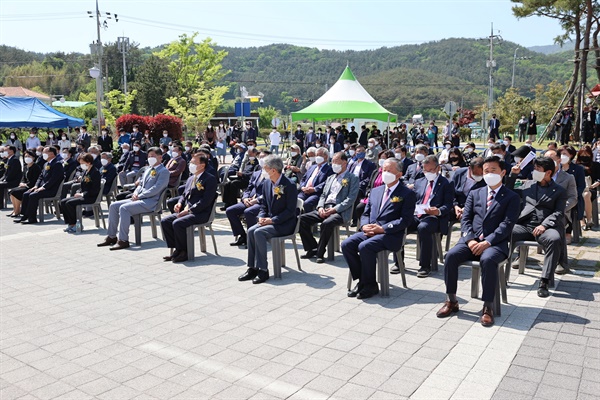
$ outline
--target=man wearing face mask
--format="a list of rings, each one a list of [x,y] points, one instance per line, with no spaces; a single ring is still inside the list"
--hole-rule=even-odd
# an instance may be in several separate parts
[[[483,179],[483,171],[484,159],[480,157],[477,157],[471,160],[468,167],[459,168],[452,177],[451,182],[454,187],[455,194],[453,204],[453,213],[450,214],[451,220],[461,220],[468,195],[472,191],[485,186],[485,182]]]
[[[10,135],[5,144],[9,146],[14,146],[16,149],[15,157],[20,158],[21,154],[21,151],[23,151],[23,146],[21,142],[17,137],[16,133],[11,131]]]
[[[506,152],[506,146],[502,143],[498,144],[498,143],[493,145],[490,149],[492,151],[492,155],[498,156],[502,160],[504,161],[503,168],[508,172],[511,168],[511,155]]]
[[[520,191],[521,199],[521,212],[512,234],[512,241],[536,241],[541,245],[545,252],[541,278],[537,294],[540,298],[549,296],[548,286],[550,279],[562,257],[563,246],[562,237],[564,230],[564,213],[568,197],[566,190],[552,179],[556,168],[555,162],[547,157],[540,157],[534,160],[534,170],[532,174],[533,179],[536,183],[529,188]],[[506,183],[509,188],[514,188],[514,179],[510,176]]]
[[[121,172],[123,169],[127,160],[128,156],[129,156],[130,146],[128,143],[124,143],[121,147],[122,153],[120,157],[116,166],[117,168],[117,172]]]
[[[125,131],[126,130],[122,127],[118,129],[119,135],[118,142],[118,144],[122,149],[124,144],[130,145],[131,143],[131,135]]]
[[[279,147],[281,140],[281,134],[278,132],[276,127],[272,127],[272,131],[269,135],[270,145],[270,149],[271,153],[273,153],[277,155],[279,155]]]
[[[237,203],[238,192],[247,188],[254,173],[261,168],[257,159],[258,151],[255,149],[247,150],[248,160],[243,170],[238,172],[236,176],[231,177],[229,181],[224,184],[222,191],[222,198],[224,205],[221,209],[221,211],[225,211],[228,207]]]
[[[144,139],[144,135],[143,134],[139,129],[139,125],[135,124],[132,128],[133,130],[130,136],[130,143],[134,143],[139,140],[140,144],[142,143]]]
[[[239,282],[251,280],[253,284],[260,284],[269,279],[267,255],[267,242],[274,237],[287,236],[294,232],[297,221],[297,204],[298,194],[296,185],[283,176],[283,160],[275,155],[270,155],[264,158],[263,173],[263,199],[260,203],[261,207],[258,217],[257,224],[248,229],[248,270],[238,278]]]
[[[373,172],[377,167],[375,163],[366,159],[366,154],[365,147],[359,144],[356,148],[356,152],[354,156],[348,164],[348,169],[349,173],[357,177],[359,182],[359,191],[355,203],[359,200],[364,198],[372,176]]]
[[[36,161],[36,163],[40,168],[42,171],[46,162],[43,157],[43,153],[44,147],[42,146],[38,146],[36,149],[36,156],[38,157]]]
[[[23,200],[21,212],[22,216],[21,220],[15,219],[14,223],[33,224],[37,223],[36,215],[37,213],[39,200],[43,198],[50,198],[55,196],[64,178],[63,165],[56,160],[57,150],[53,147],[44,147],[42,158],[46,161],[42,170],[42,174],[38,179],[34,187],[30,189],[23,194]]]
[[[22,178],[22,167],[20,162],[16,155],[16,147],[11,145],[5,147],[2,155],[6,168],[5,174],[0,179],[0,194],[2,197],[2,207],[5,208],[5,191],[7,191],[18,186]]]
[[[309,126],[308,134],[307,132],[304,145],[303,149],[302,146],[300,149],[300,153],[302,153],[304,148],[308,148],[314,146],[317,139],[317,135],[314,132],[313,128]]]
[[[444,318],[459,311],[459,305],[456,297],[459,265],[467,261],[479,261],[481,268],[481,277],[483,290],[482,297],[484,304],[480,321],[482,325],[488,327],[494,325],[493,303],[498,282],[498,264],[506,259],[509,255],[511,232],[518,216],[518,209],[515,205],[518,201],[518,195],[502,185],[502,179],[506,172],[501,166],[502,160],[495,155],[486,159],[483,163],[484,180],[487,186],[473,190],[468,194],[462,218],[461,229],[462,233],[458,243],[445,255],[445,280],[447,299],[443,306],[436,314],[438,318]]]
[[[303,160],[301,165],[300,168],[300,175],[299,180],[301,181],[306,173],[308,169],[310,169],[315,162],[316,158],[316,154],[317,148],[315,147],[311,147],[307,149],[306,153],[302,156]]]
[[[61,154],[62,154],[64,175],[64,183],[68,182],[73,179],[75,170],[79,164],[73,159],[72,152],[68,150],[63,150]]]
[[[80,129],[80,133],[77,139],[76,144],[81,146],[84,152],[87,152],[91,144],[91,136],[87,131],[87,126],[83,125]]]
[[[421,205],[423,208],[420,213],[418,209],[409,224],[408,230],[411,232],[417,231],[420,245],[420,258],[419,262],[420,268],[417,274],[418,277],[424,278],[429,276],[432,268],[432,262],[437,262],[437,260],[432,260],[434,241],[434,234],[439,233],[446,236],[448,233],[448,224],[450,213],[453,207],[454,191],[454,187],[449,183],[447,179],[439,174],[439,164],[436,156],[426,156],[423,162],[424,177],[419,179],[415,182],[413,190],[415,191],[417,199],[417,205]]]
[[[97,142],[98,146],[100,146],[101,150],[101,152],[108,152],[113,150],[113,141],[112,136],[108,134],[108,130],[105,128],[103,128],[100,137],[98,137]]]
[[[366,151],[366,159],[370,161],[376,162],[378,156],[382,149],[380,145],[378,143],[378,139],[374,138],[370,138],[368,142],[368,145]]]
[[[408,168],[412,163],[413,165],[413,160],[412,160],[407,157],[408,149],[403,145],[398,145],[394,150],[394,157],[402,163],[403,167],[403,177],[407,172]]]
[[[174,213],[161,219],[161,227],[168,248],[175,250],[167,256],[163,257],[163,261],[183,262],[188,260],[187,250],[187,228],[193,225],[206,223],[210,217],[216,197],[217,181],[214,176],[205,172],[208,164],[208,160],[203,154],[195,154],[189,164],[190,176],[186,182],[183,194],[178,198],[178,202],[174,207]]]
[[[132,151],[129,152],[123,168],[119,175],[119,179],[121,186],[125,186],[126,184],[130,184],[135,181],[137,176],[140,169],[147,164],[147,160],[148,156],[147,153],[141,150],[141,145],[139,141],[134,142]]]
[[[26,149],[31,149],[41,147],[41,142],[38,137],[37,134],[38,131],[37,128],[31,128],[29,136],[26,140]]]
[[[166,167],[169,172],[170,176],[168,185],[169,189],[179,185],[181,175],[186,168],[187,164],[182,155],[183,150],[180,144],[174,144],[173,149],[171,154],[171,158],[167,164]]]
[[[108,194],[111,188],[113,183],[117,176],[117,171],[115,166],[112,162],[113,157],[111,152],[105,152],[101,154],[101,171],[100,169],[102,179],[104,179],[105,183],[103,191],[103,195]]]
[[[348,297],[356,297],[361,300],[371,297],[379,292],[376,277],[376,264],[377,252],[385,250],[395,252],[400,250],[407,227],[412,219],[415,208],[416,197],[414,192],[406,187],[400,180],[402,173],[402,165],[395,159],[391,158],[384,162],[382,176],[384,185],[375,188],[370,192],[369,199],[361,219],[361,232],[356,233],[344,240],[341,246],[343,255],[349,267],[353,280],[358,280],[357,285],[348,292]]]
[[[329,141],[328,149],[330,154],[334,154],[342,150],[341,144],[339,142],[338,143],[336,138],[332,136]]]
[[[327,149],[319,148],[316,152],[315,163],[307,171],[300,184],[300,192],[298,198],[304,200],[304,212],[309,212],[313,210],[317,204],[324,187],[326,180],[333,172],[328,162],[329,156]]]
[[[229,244],[232,246],[245,246],[247,243],[247,235],[240,219],[242,215],[245,217],[246,224],[248,228],[254,226],[257,222],[258,215],[260,211],[260,201],[263,195],[263,185],[265,178],[262,173],[264,164],[264,158],[271,154],[268,150],[263,150],[260,154],[258,159],[260,168],[253,173],[248,186],[242,195],[241,201],[234,205],[227,207],[226,214],[232,229],[232,233],[237,240]]]
[[[161,163],[162,151],[156,147],[149,150],[147,160],[149,167],[140,179],[140,183],[135,189],[131,198],[111,203],[108,217],[109,223],[107,236],[103,242],[98,244],[97,247],[112,246],[109,250],[117,250],[124,249],[129,247],[129,230],[131,217],[138,214],[150,212],[155,209],[162,193],[166,189],[169,179],[169,172]]]
[[[411,190],[414,186],[414,183],[419,179],[424,177],[423,162],[428,154],[428,150],[426,146],[422,145],[418,145],[415,150],[414,163],[408,166],[406,174],[404,181]]]
[[[301,179],[302,175],[301,173],[301,169],[303,158],[302,159],[300,148],[293,144],[290,148],[290,157],[286,160],[284,168],[285,176],[293,182],[298,183]]]
[[[342,152],[338,152],[333,156],[332,165],[333,174],[328,177],[318,203],[316,210],[302,214],[300,218],[300,227],[299,231],[306,254],[302,258],[308,259],[316,256],[316,263],[323,263],[327,246],[336,226],[340,226],[349,221],[359,190],[359,179],[347,169],[348,164],[346,155]],[[316,223],[321,223],[321,233],[318,244],[313,235],[312,228]]]
[[[93,164],[95,168],[99,170],[101,169],[101,165],[100,150],[97,146],[90,146],[88,150],[89,154],[93,157]]]

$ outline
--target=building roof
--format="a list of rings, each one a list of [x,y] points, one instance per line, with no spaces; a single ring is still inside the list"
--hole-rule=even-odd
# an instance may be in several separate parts
[[[0,96],[13,97],[34,97],[39,99],[43,101],[50,102],[50,96],[40,93],[31,90],[26,88],[20,87],[0,87]]]

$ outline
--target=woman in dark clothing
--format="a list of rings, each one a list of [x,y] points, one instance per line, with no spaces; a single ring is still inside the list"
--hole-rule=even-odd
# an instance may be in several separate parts
[[[35,150],[27,150],[24,154],[24,168],[22,178],[19,186],[13,188],[8,191],[13,205],[13,212],[7,216],[12,217],[16,217],[20,216],[21,206],[23,195],[23,193],[35,186],[36,183],[41,173],[41,168],[36,162],[36,154]]]
[[[530,116],[528,121],[528,125],[527,132],[529,140],[535,141],[536,140],[537,132],[537,117],[535,111],[531,111]]]
[[[585,181],[586,185],[582,195],[585,207],[585,216],[582,222],[582,226],[583,230],[591,230],[593,225],[592,214],[592,201],[596,200],[597,192],[597,187],[600,186],[600,163],[593,161],[593,153],[590,147],[586,146],[577,153],[577,163],[583,167],[585,172]]]
[[[76,211],[76,206],[86,204],[93,204],[97,198],[101,188],[101,175],[97,168],[93,166],[94,159],[91,154],[87,153],[79,157],[79,162],[83,171],[81,182],[81,186],[73,196],[61,200],[60,205],[60,210],[64,217],[65,223],[69,225],[64,232],[73,233],[77,232],[75,227],[77,222]]]

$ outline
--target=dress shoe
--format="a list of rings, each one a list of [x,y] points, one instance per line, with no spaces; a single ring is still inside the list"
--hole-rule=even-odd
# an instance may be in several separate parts
[[[482,311],[482,315],[480,321],[483,327],[490,327],[494,325],[494,321],[493,312],[491,308],[486,306],[484,306]]]
[[[113,250],[118,250],[125,249],[130,247],[130,243],[127,241],[118,240],[116,244],[111,247],[110,248],[111,252]]]
[[[428,277],[430,274],[430,269],[420,268],[417,273],[417,277],[422,278]]]
[[[238,246],[245,245],[247,242],[247,240],[245,236],[240,235],[234,242],[230,243],[230,246]]]
[[[181,251],[178,255],[173,257],[172,260],[172,262],[177,263],[184,262],[188,260],[187,252],[183,251]]]
[[[111,246],[117,243],[118,239],[116,237],[114,238],[107,236],[104,242],[97,244],[98,247]]]
[[[316,251],[314,250],[310,250],[306,252],[307,253],[303,255],[299,258],[305,259],[309,259],[312,258],[316,256]]]
[[[399,274],[401,272],[399,266],[395,264],[391,267],[389,272],[391,273],[389,274]]]
[[[565,236],[566,244],[569,245],[572,243],[572,234],[567,233]]]
[[[568,267],[566,268],[561,265],[558,265],[555,271],[555,274],[559,275],[563,275],[569,273],[570,273],[570,269]]]
[[[269,274],[268,270],[258,270],[257,273],[257,275],[252,281],[253,284],[259,284],[265,282],[269,279]]]
[[[252,280],[256,277],[258,272],[257,270],[252,268],[248,268],[246,272],[240,276],[238,277],[238,281],[245,281]]]
[[[228,206],[223,206],[218,209],[221,211],[226,211],[227,207]]]
[[[321,264],[325,262],[323,261],[325,261],[323,257],[317,257],[315,261],[317,262],[315,263]]]
[[[377,284],[373,284],[371,285],[365,286],[359,291],[357,295],[357,299],[366,299],[372,297],[377,294],[379,293],[379,288]]]
[[[13,218],[17,216],[18,215],[13,214],[15,213],[12,213],[8,214],[5,216]]]
[[[348,291],[347,296],[353,298],[353,297],[357,297],[358,293],[362,290],[362,285],[359,283],[357,283],[355,287],[352,289]]]
[[[459,310],[458,300],[454,302],[447,300],[442,307],[436,314],[437,318],[445,318],[449,316],[453,313],[457,313]]]
[[[545,298],[549,296],[548,284],[546,283],[540,283],[537,293],[538,297]]]
[[[21,223],[22,224],[26,225],[27,224],[36,224],[39,222],[35,219],[31,220],[24,219],[26,220],[22,220]]]
[[[16,218],[12,221],[15,223],[20,223],[26,220],[27,219],[22,217],[20,218]]]

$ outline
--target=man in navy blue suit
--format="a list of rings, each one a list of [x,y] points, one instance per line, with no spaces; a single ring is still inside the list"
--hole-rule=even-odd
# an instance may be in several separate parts
[[[423,162],[429,154],[429,149],[425,145],[421,144],[416,146],[415,151],[414,160],[415,162],[407,167],[406,172],[403,179],[408,188],[413,188],[415,183],[419,179],[424,177]]]
[[[439,318],[444,318],[459,311],[458,302],[456,296],[459,266],[462,262],[479,260],[481,267],[481,275],[483,290],[482,297],[484,305],[480,322],[485,326],[490,326],[494,324],[492,306],[498,281],[498,276],[497,272],[498,264],[508,257],[511,234],[514,226],[517,221],[520,209],[518,205],[520,200],[518,195],[501,184],[506,171],[502,168],[503,160],[496,156],[492,156],[485,159],[483,169],[486,187],[477,189],[470,192],[467,198],[462,217],[462,234],[458,243],[446,254],[445,263],[445,279],[447,299],[443,306],[436,314]]]
[[[405,146],[402,145],[398,146],[394,149],[395,158],[396,158],[402,162],[403,168],[403,175],[407,174],[408,167],[414,163],[411,159],[407,158],[408,149]]]
[[[360,299],[366,299],[380,292],[376,280],[376,258],[379,251],[387,250],[395,252],[401,249],[406,228],[413,218],[416,199],[415,193],[404,185],[400,180],[402,173],[402,165],[395,159],[391,158],[386,160],[382,168],[382,178],[385,184],[376,188],[371,191],[367,205],[361,219],[361,232],[356,233],[342,242],[342,253],[349,267],[354,280],[359,280],[358,284],[348,292],[348,297],[356,297]]]
[[[201,224],[207,222],[211,214],[214,203],[216,199],[217,179],[212,175],[205,172],[208,164],[208,160],[204,155],[197,153],[192,158],[189,165],[190,175],[186,183],[184,192],[179,198],[178,202],[174,208],[174,213],[166,217],[161,220],[161,227],[168,247],[176,249],[171,255],[163,257],[163,261],[182,262],[188,260],[187,251],[187,228],[192,225]]]
[[[293,233],[297,222],[298,214],[296,210],[298,195],[296,185],[283,175],[283,161],[279,156],[270,155],[264,159],[263,176],[265,180],[263,184],[263,198],[257,224],[248,230],[248,270],[237,279],[241,281],[251,280],[255,284],[260,284],[269,279],[267,256],[267,243],[272,237],[286,236]]]
[[[313,211],[316,206],[324,188],[326,180],[333,172],[330,165],[328,164],[329,154],[328,150],[322,147],[317,149],[315,163],[307,171],[300,183],[300,192],[298,197],[304,201],[304,212],[307,213]]]
[[[457,169],[452,177],[451,182],[453,184],[455,193],[453,204],[453,213],[451,214],[452,220],[461,220],[467,197],[471,191],[485,186],[485,183],[483,179],[483,167],[484,159],[480,157],[475,157],[469,162],[469,166]]]
[[[246,189],[243,194],[240,202],[234,205],[230,206],[226,209],[226,214],[232,228],[232,233],[237,239],[229,245],[233,246],[243,246],[247,244],[247,235],[240,219],[241,214],[245,217],[246,224],[249,229],[257,223],[257,218],[261,208],[260,204],[263,194],[263,184],[265,180],[262,174],[262,168],[264,164],[264,158],[272,153],[264,149],[259,156],[259,161],[260,169],[254,172]]]
[[[439,164],[436,156],[431,155],[426,157],[423,163],[424,177],[419,179],[415,182],[413,190],[415,191],[417,198],[417,204],[423,207],[420,213],[416,210],[411,222],[408,227],[409,231],[417,231],[420,245],[420,260],[419,262],[420,268],[416,276],[423,278],[429,276],[432,266],[432,262],[437,262],[432,259],[435,233],[447,234],[450,213],[452,209],[454,196],[454,188],[447,179],[439,174]]]

